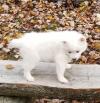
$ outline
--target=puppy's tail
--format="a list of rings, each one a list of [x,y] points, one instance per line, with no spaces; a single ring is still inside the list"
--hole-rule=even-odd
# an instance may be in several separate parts
[[[8,45],[8,48],[11,48],[9,49],[14,48],[20,48],[21,46],[21,44],[20,39],[14,39],[10,41]]]

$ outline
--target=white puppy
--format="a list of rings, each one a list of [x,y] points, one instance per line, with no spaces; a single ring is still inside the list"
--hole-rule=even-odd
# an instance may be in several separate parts
[[[59,32],[53,32],[35,33],[36,32],[27,33],[21,38],[12,40],[9,44],[8,46],[11,48],[19,48],[21,57],[23,58],[22,61],[22,66],[24,70],[24,74],[25,78],[29,81],[34,81],[34,77],[31,74],[31,70],[35,68],[38,64],[41,61],[48,62],[52,61],[56,63],[56,70],[57,76],[59,81],[64,83],[68,83],[68,80],[64,77],[64,73],[65,69],[67,69],[71,68],[71,64],[68,63],[73,59],[77,59],[81,56],[82,52],[84,52],[86,50],[87,46],[86,37],[81,34],[75,31],[61,31]]]

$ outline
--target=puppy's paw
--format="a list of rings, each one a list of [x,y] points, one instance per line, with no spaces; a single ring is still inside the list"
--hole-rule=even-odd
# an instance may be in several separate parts
[[[32,82],[36,79],[33,78],[35,77],[29,76],[25,78],[28,80],[26,81]]]
[[[71,64],[66,64],[66,69],[70,69],[72,66]]]
[[[59,81],[63,83],[68,83],[69,81],[64,77],[60,78],[59,77]]]

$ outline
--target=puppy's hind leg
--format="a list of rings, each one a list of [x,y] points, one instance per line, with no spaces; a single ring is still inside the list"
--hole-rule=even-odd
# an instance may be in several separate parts
[[[24,50],[21,51],[23,53],[22,56],[23,60],[22,61],[22,67],[24,70],[24,76],[27,80],[28,81],[34,81],[34,78],[31,73],[32,69],[34,69],[37,65],[39,62],[39,58],[37,54],[36,55],[35,51],[32,50],[28,48],[29,49],[25,48],[27,49],[26,52],[24,47]],[[24,54],[23,52],[24,51]]]

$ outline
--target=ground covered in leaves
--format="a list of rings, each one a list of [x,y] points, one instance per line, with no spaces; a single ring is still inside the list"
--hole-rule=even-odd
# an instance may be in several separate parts
[[[55,3],[53,2],[49,2],[45,0],[40,0],[43,2],[37,1],[31,1],[26,0],[26,2],[23,0],[23,2],[19,2],[15,3],[14,0],[3,0],[6,2],[0,2],[0,59],[15,59],[15,60],[19,59],[19,56],[18,52],[14,49],[15,50],[10,50],[7,48],[7,44],[11,39],[20,37],[25,32],[29,32],[33,31],[40,32],[54,30],[54,31],[71,30],[76,30],[80,32],[85,34],[87,37],[88,45],[89,43],[88,48],[86,52],[82,54],[81,58],[77,61],[74,62],[82,64],[86,63],[91,64],[100,64],[100,2],[99,0],[97,1],[93,0],[93,1],[91,4],[90,1],[85,1],[81,3],[80,3],[79,7],[73,8],[73,10],[69,10],[65,7],[64,3],[59,2]]]

